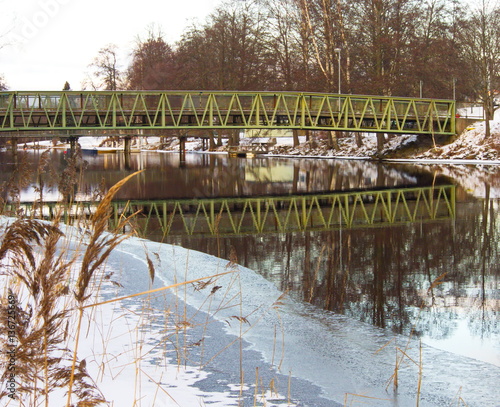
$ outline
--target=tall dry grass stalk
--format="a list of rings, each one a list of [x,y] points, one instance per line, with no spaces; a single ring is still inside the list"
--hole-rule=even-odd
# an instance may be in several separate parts
[[[90,295],[87,291],[91,280],[95,273],[118,245],[129,236],[120,233],[124,226],[134,214],[120,221],[112,234],[106,234],[111,216],[111,201],[120,188],[130,179],[143,171],[138,171],[126,177],[113,186],[103,198],[92,217],[91,224],[90,238],[83,256],[82,264],[77,279],[75,297],[80,306],[88,299]]]
[[[396,358],[393,373],[387,382],[386,391],[392,383],[394,391],[396,391],[399,385],[399,372],[404,362],[408,361],[412,364],[417,367],[416,401],[415,402],[416,407],[420,406],[421,395],[423,382],[423,372],[424,368],[423,359],[423,349],[421,340],[419,341],[418,356],[418,360],[417,360],[409,355],[413,339],[414,329],[412,329],[406,343],[405,347],[401,348],[397,346],[395,348]],[[434,296],[433,289],[443,283],[447,272],[444,272],[433,280],[427,290],[427,295],[432,297]],[[377,354],[394,341],[394,337],[374,353]],[[418,312],[421,312],[427,306],[423,300]],[[434,302],[432,299],[432,305]],[[460,398],[462,402],[464,401]]]
[[[74,295],[78,309],[78,318],[76,336],[68,387],[67,407],[71,407],[72,394],[74,390],[78,398],[81,398],[81,391],[79,377],[81,373],[77,367],[77,363],[78,359],[77,355],[83,315],[83,307],[92,294],[91,287],[91,283],[95,274],[108,258],[111,253],[129,235],[124,235],[120,233],[124,226],[134,214],[127,218],[123,219],[119,223],[113,233],[107,234],[108,225],[112,214],[111,209],[111,203],[113,198],[121,187],[131,178],[143,171],[137,171],[123,179],[111,187],[100,203],[92,217],[91,224],[90,237],[86,247],[76,281]],[[98,404],[105,400],[95,400]]]

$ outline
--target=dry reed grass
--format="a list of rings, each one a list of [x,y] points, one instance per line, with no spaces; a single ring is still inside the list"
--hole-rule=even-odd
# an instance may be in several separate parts
[[[72,376],[75,383],[75,392],[81,401],[90,406],[100,404],[104,399],[85,371],[80,360],[77,369],[73,369],[70,363],[73,359],[71,350],[66,346],[68,324],[71,318],[72,308],[70,281],[69,280],[74,259],[57,250],[63,234],[56,224],[49,224],[31,219],[18,219],[6,227],[0,248],[0,260],[2,267],[2,273],[7,279],[10,292],[16,298],[12,331],[14,335],[5,336],[10,327],[6,325],[10,308],[5,301],[6,295],[2,299],[0,330],[2,348],[11,350],[15,356],[16,395],[22,405],[37,406],[42,405],[49,406],[50,394],[58,389],[67,388]],[[12,371],[2,365],[1,382],[7,381]],[[8,396],[3,385],[0,397]]]
[[[65,345],[73,311],[79,309],[78,327],[81,323],[82,307],[91,295],[91,281],[115,247],[127,237],[116,233],[107,233],[111,200],[121,186],[136,174],[132,174],[112,187],[101,202],[91,221],[90,235],[76,279],[72,280],[73,266],[80,253],[71,254],[59,248],[64,246],[61,241],[64,235],[58,226],[60,219],[57,215],[52,224],[33,219],[19,218],[6,226],[1,239],[0,250],[1,273],[7,281],[9,295],[2,296],[0,328],[0,345],[15,355],[15,366],[2,363],[1,382],[7,382],[14,367],[16,382],[16,395],[22,405],[49,405],[50,395],[58,389],[67,389],[69,407],[73,393],[78,401],[78,405],[93,406],[101,404],[106,400],[86,371],[85,360],[78,360],[76,349],[72,351]],[[4,385],[0,393],[0,398],[9,397]],[[17,300],[10,304],[5,300],[11,297]],[[11,198],[19,198],[18,189]],[[42,166],[47,161],[42,158]],[[67,182],[72,189],[71,181]]]
[[[416,395],[415,406],[418,407],[421,405],[421,400],[424,372],[423,349],[421,339],[418,343],[418,359],[414,358],[409,355],[413,341],[413,336],[414,330],[412,329],[404,347],[395,346],[395,361],[393,373],[387,381],[386,390],[388,390],[392,383],[394,392],[396,392],[399,386],[399,373],[405,362],[409,362],[417,368],[416,387]],[[434,279],[427,290],[427,295],[433,297],[433,290],[438,286],[443,283],[447,272],[445,272]],[[460,395],[460,389],[455,398],[450,405],[467,406],[466,403]],[[352,397],[351,403],[357,398],[364,398],[367,396],[352,394],[346,394],[344,406],[353,404],[347,404],[349,397]],[[380,352],[394,341],[394,337],[375,352],[375,354]],[[425,301],[423,301],[420,307],[420,313],[426,306]]]

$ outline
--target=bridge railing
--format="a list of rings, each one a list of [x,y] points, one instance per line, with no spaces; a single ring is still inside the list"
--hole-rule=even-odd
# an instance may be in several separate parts
[[[210,129],[233,128],[283,128],[320,130],[363,131],[397,133],[453,134],[455,130],[455,102],[450,100],[404,98],[394,97],[287,92],[232,92],[228,91],[212,92],[180,91],[149,92],[130,91],[96,92],[0,92],[0,131],[26,130],[133,129],[160,129],[199,128]]]

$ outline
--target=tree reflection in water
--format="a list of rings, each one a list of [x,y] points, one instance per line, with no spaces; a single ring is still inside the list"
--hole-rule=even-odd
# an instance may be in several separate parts
[[[290,292],[295,298],[307,301],[319,307],[346,315],[400,333],[429,336],[436,339],[443,339],[454,335],[459,319],[466,318],[472,335],[480,337],[500,337],[498,285],[500,277],[499,256],[498,208],[487,200],[458,203],[456,220],[448,220],[384,227],[344,230],[219,238],[222,257],[228,258],[231,246],[235,248],[240,264],[259,272],[282,290]],[[217,239],[199,239],[192,237],[175,238],[177,244],[215,254]],[[444,274],[436,286],[431,283]]]

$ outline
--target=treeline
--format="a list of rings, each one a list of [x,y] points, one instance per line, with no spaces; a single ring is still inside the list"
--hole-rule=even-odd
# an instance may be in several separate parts
[[[287,90],[336,92],[340,89],[343,93],[448,98],[474,101],[491,97],[500,87],[500,8],[490,7],[484,2],[472,10],[456,0],[232,0],[221,5],[202,23],[197,23],[186,29],[177,44],[167,44],[159,28],[150,27],[145,38],[137,38],[128,67],[121,72],[118,68],[116,47],[111,45],[100,50],[93,63],[88,86],[98,89],[129,89],[152,90],[166,89],[227,90]]]

